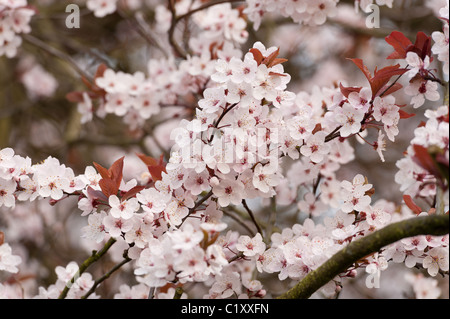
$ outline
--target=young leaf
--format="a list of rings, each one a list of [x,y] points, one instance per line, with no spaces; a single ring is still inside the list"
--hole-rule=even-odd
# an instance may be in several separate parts
[[[109,172],[108,169],[107,169],[103,167],[99,164],[95,162],[93,162],[93,164],[96,169],[103,179],[110,179],[111,177]]]
[[[409,49],[413,46],[412,42],[401,32],[397,31],[393,31],[390,35],[385,38],[385,41],[389,44],[394,48],[394,52],[387,57],[387,59],[402,59],[406,58],[407,53]]]
[[[148,166],[154,166],[158,164],[158,161],[155,159],[149,156],[145,155],[141,153],[136,153],[136,155],[140,158],[142,162]]]
[[[279,48],[277,48],[277,50],[272,53],[268,56],[263,59],[262,63],[269,67],[271,67],[271,63],[276,59],[279,54]]]
[[[84,98],[83,97],[83,92],[78,91],[74,91],[66,94],[66,99],[70,102],[75,103],[79,103],[83,102]]]
[[[273,60],[269,67],[272,67],[276,65],[281,64],[288,61],[288,59],[282,58],[277,58]]]
[[[115,182],[111,179],[102,179],[99,181],[99,185],[104,195],[108,198],[112,195],[117,195],[119,188],[117,187]]]
[[[99,164],[95,162],[93,163],[95,167],[99,173],[103,178],[99,181],[99,185],[101,188],[103,193],[108,197],[112,195],[117,195],[123,176],[123,166],[124,156],[114,162],[109,169],[104,168]]]
[[[412,159],[420,166],[431,174],[439,180],[442,180],[443,176],[441,176],[441,173],[436,163],[429,152],[428,149],[420,145],[413,145],[413,147],[415,154]]]
[[[384,92],[384,96],[386,96],[394,93],[403,88],[403,85],[399,83],[396,83],[390,86],[390,87],[387,85],[380,90],[380,92]],[[385,88],[387,89],[385,92]]]
[[[122,181],[123,175],[124,157],[122,157],[114,162],[112,165],[109,170],[111,178],[111,180],[115,182],[117,189],[118,190]]]
[[[422,213],[422,209],[417,205],[415,204],[410,195],[404,195],[403,198],[406,205],[412,210],[414,214],[418,215]]]
[[[400,75],[408,71],[408,70],[404,68],[400,68],[399,64],[391,66],[388,66],[384,68],[379,70],[375,69],[373,76],[361,59],[350,59],[363,73],[369,82],[372,90],[372,97],[377,96],[381,89],[390,81],[392,77],[396,75]]]

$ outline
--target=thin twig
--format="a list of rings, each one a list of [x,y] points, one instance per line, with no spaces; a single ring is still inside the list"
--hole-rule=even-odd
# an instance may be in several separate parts
[[[251,219],[255,225],[256,227],[258,232],[262,235],[263,235],[261,228],[257,222],[253,213],[250,208],[249,208],[245,199],[244,200],[243,198],[242,203],[244,207],[248,213]]]

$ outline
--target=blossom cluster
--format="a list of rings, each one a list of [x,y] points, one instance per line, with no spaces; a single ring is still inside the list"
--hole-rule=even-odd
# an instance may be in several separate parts
[[[28,6],[27,0],[0,0],[0,57],[4,55],[11,58],[16,56],[18,48],[22,43],[22,39],[19,34],[28,33],[31,31],[30,24],[31,18],[36,14],[35,10]]]

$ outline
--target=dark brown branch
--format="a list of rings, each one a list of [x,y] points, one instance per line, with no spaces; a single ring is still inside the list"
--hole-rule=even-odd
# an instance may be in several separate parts
[[[61,51],[49,45],[43,41],[29,34],[26,34],[22,36],[24,40],[37,47],[54,56],[70,64],[73,69],[82,77],[92,82],[92,77],[83,70],[75,61],[72,57]]]
[[[175,0],[169,0],[169,10],[172,15],[171,25],[169,30],[168,35],[169,42],[172,47],[178,56],[186,60],[187,54],[176,41],[174,37],[175,30],[177,25],[180,21],[188,18],[195,13],[203,10],[215,5],[226,3],[240,2],[244,0],[218,0],[209,2],[202,5],[194,9],[190,10],[186,13],[179,16],[176,15]]]

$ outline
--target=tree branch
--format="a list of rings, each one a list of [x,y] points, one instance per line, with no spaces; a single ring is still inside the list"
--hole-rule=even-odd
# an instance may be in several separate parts
[[[379,251],[382,248],[404,238],[420,235],[428,235],[441,236],[449,233],[449,215],[432,215],[428,216],[412,218],[389,225],[367,236],[353,242],[337,253],[316,270],[310,273],[294,287],[282,295],[277,299],[304,299],[308,298],[315,292],[338,275],[344,272],[357,261],[366,256]]]
[[[96,288],[104,281],[109,278],[112,274],[118,270],[124,265],[131,261],[132,259],[128,257],[128,255],[127,254],[125,258],[123,261],[116,265],[101,277],[99,279],[95,280],[94,284],[91,288],[85,295],[80,298],[83,299],[87,299],[91,294],[95,292]]]
[[[263,233],[261,228],[257,222],[253,213],[251,209],[249,208],[245,199],[244,200],[243,198],[242,203],[244,207],[248,213],[251,219],[256,227],[258,232],[263,236]]]
[[[112,238],[111,237],[108,241],[100,251],[93,251],[91,256],[82,263],[78,270],[69,282],[68,282],[59,296],[58,299],[65,299],[70,289],[77,279],[86,271],[88,267],[100,259],[109,249],[116,241],[116,239]]]

